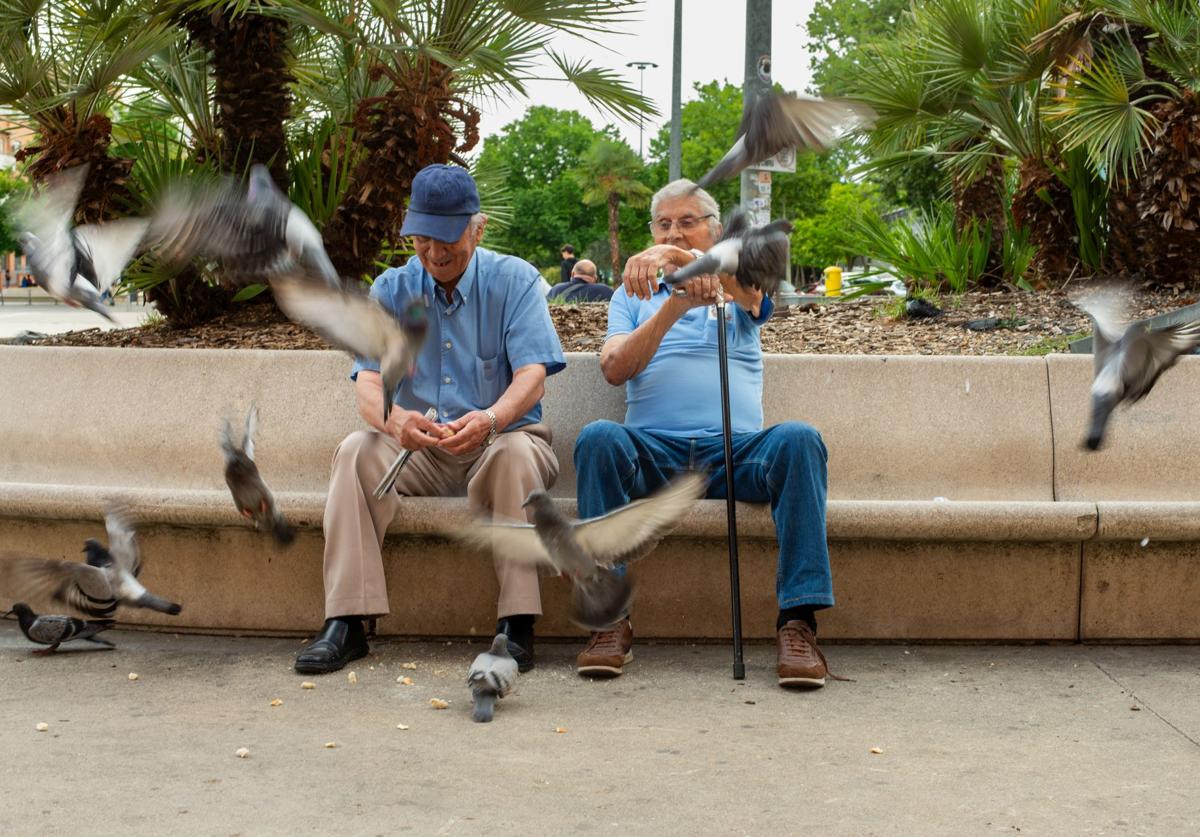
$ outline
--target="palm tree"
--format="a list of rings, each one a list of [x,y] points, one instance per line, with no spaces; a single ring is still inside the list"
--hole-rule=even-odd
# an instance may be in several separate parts
[[[1046,116],[1056,56],[1047,44],[1033,45],[1034,38],[1064,13],[1059,0],[931,0],[913,7],[896,39],[869,48],[850,94],[874,107],[880,118],[866,146],[876,155],[875,166],[902,165],[919,156],[935,155],[949,175],[960,229],[973,217],[991,226],[993,237],[989,263],[997,264],[1006,215],[1002,186],[1008,165],[1017,167],[1011,211],[1016,226],[1027,229],[1038,251],[1035,268],[1044,277],[1066,278],[1082,260],[1092,267],[1099,266],[1094,217],[1080,210],[1091,210],[1098,187],[1090,172],[1065,155]]]
[[[608,213],[609,243],[613,278],[620,276],[618,235],[619,231],[619,209],[622,202],[634,207],[645,206],[653,191],[637,178],[644,170],[643,162],[626,143],[598,137],[583,155],[579,167],[571,173],[582,190],[582,199],[588,206],[607,205]]]
[[[558,31],[586,37],[627,20],[636,3],[631,0],[446,0],[374,0],[371,13],[354,18],[359,40],[366,50],[349,56],[332,49],[334,63],[346,68],[353,83],[346,88],[364,94],[337,97],[330,106],[352,106],[347,116],[359,152],[343,199],[323,232],[332,259],[344,276],[371,275],[382,244],[396,238],[413,176],[428,163],[465,162],[464,156],[478,144],[479,112],[475,103],[485,98],[524,95],[528,81],[543,79],[543,64],[552,66],[557,79],[573,84],[590,102],[625,120],[655,112],[648,101],[613,72],[553,51],[550,40]]]
[[[24,172],[36,183],[63,169],[85,164],[89,166],[76,215],[79,222],[95,222],[119,215],[129,197],[126,185],[134,158],[113,155],[113,115],[129,82],[128,73],[172,40],[170,30],[147,20],[135,5],[121,2],[61,3],[50,0],[5,0],[0,3],[0,105],[8,105],[26,117],[37,131],[37,141],[18,152],[26,164]]]
[[[1091,4],[1085,14],[1047,30],[1045,40],[1071,41],[1077,56],[1065,72],[1054,116],[1061,121],[1065,144],[1084,153],[1106,180],[1109,188],[1110,240],[1114,266],[1120,271],[1200,285],[1200,232],[1192,196],[1200,192],[1200,104],[1195,96],[1200,89],[1200,5],[1194,0],[1155,2],[1148,0],[1100,0]]]

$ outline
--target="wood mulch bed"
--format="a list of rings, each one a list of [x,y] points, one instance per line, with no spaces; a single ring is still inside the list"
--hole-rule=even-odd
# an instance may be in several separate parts
[[[1034,354],[1066,350],[1067,340],[1091,331],[1089,319],[1068,301],[1085,290],[1077,286],[1062,290],[1031,293],[1018,291],[976,292],[944,297],[938,302],[944,313],[931,319],[896,318],[894,297],[871,297],[844,303],[780,308],[762,330],[763,350],[776,353],[977,355]],[[327,345],[313,333],[286,320],[272,305],[242,305],[212,322],[188,329],[174,329],[161,322],[130,329],[77,331],[33,341],[32,345],[199,348],[324,349]],[[598,351],[604,342],[607,304],[551,305],[552,317],[566,351]],[[1194,293],[1180,286],[1163,289],[1139,289],[1134,317],[1142,318],[1197,302]],[[971,323],[991,326],[986,331],[966,328]]]

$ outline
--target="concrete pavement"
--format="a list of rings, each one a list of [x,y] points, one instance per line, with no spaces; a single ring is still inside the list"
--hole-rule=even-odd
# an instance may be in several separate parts
[[[371,656],[352,665],[357,684],[343,673],[310,678],[317,688],[304,691],[290,666],[298,639],[229,638],[114,631],[115,651],[81,650],[35,658],[13,622],[0,621],[0,832],[32,834],[626,834],[1195,834],[1200,827],[1200,649],[1193,647],[1050,647],[826,646],[834,670],[855,679],[808,693],[785,692],[773,684],[773,646],[750,646],[746,682],[731,681],[727,647],[639,644],[628,674],[613,681],[584,681],[572,673],[575,644],[538,644],[539,668],[521,679],[520,694],[501,702],[492,725],[472,724],[463,675],[483,643],[378,641]],[[451,701],[443,712],[428,706],[434,697]]]
[[[41,300],[29,306],[23,300],[6,299],[6,304],[0,307],[0,339],[11,338],[27,330],[49,335],[69,331],[96,328],[104,330],[133,327],[142,324],[154,310],[153,306],[131,305],[124,298],[120,298],[115,305],[107,309],[115,319],[115,323],[109,321],[92,311]]]

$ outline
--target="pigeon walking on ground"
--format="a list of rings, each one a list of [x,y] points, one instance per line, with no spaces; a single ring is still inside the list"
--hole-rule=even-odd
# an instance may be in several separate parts
[[[64,615],[37,615],[27,604],[18,602],[13,605],[12,610],[17,616],[20,627],[25,636],[32,642],[50,647],[33,651],[34,654],[45,655],[54,653],[61,644],[74,640],[84,640],[111,648],[115,647],[112,643],[96,637],[98,633],[110,629],[115,623],[111,620],[84,620]]]
[[[515,687],[518,679],[518,664],[508,651],[508,637],[502,633],[496,635],[489,650],[481,653],[475,659],[468,673],[467,684],[472,692],[474,703],[473,717],[476,722],[484,723],[492,721],[496,699],[508,696]]]
[[[1114,291],[1103,291],[1076,304],[1092,319],[1094,327],[1093,339],[1094,377],[1091,392],[1092,407],[1090,427],[1084,444],[1087,449],[1094,451],[1101,447],[1110,413],[1122,402],[1136,402],[1148,394],[1161,374],[1176,363],[1180,355],[1193,351],[1200,343],[1200,321],[1176,325],[1152,332],[1144,323],[1129,323],[1124,319],[1125,298]]]
[[[245,432],[240,444],[236,443],[230,422],[226,418],[221,436],[221,445],[225,459],[225,478],[238,511],[249,520],[253,521],[257,530],[269,529],[281,545],[289,545],[294,539],[294,531],[277,507],[273,495],[261,477],[254,458],[254,438],[256,434],[258,415],[257,407],[252,405],[246,417]]]
[[[148,238],[154,250],[169,262],[179,263],[200,256],[221,261],[227,276],[235,285],[267,280],[283,272],[305,270],[320,276],[332,288],[340,287],[340,279],[325,250],[321,235],[306,214],[277,187],[265,166],[258,164],[251,168],[246,187],[234,178],[180,180],[169,186],[154,214]]]
[[[854,128],[871,124],[875,114],[866,106],[842,100],[805,97],[787,93],[768,93],[755,98],[753,105],[743,114],[735,144],[717,164],[698,181],[697,186],[701,188],[732,178],[744,169],[769,158],[786,148],[796,147],[798,151],[824,152],[844,133]]]
[[[383,420],[387,422],[396,392],[404,377],[411,372],[428,329],[428,317],[424,300],[415,300],[396,316],[376,300],[359,291],[335,290],[293,275],[279,278],[272,282],[272,289],[279,307],[293,320],[314,330],[332,344],[355,355],[379,363],[384,393]]]
[[[706,474],[691,472],[674,479],[656,493],[599,517],[581,521],[572,521],[561,514],[545,490],[532,491],[524,506],[533,508],[533,524],[472,523],[450,534],[481,549],[491,548],[502,559],[545,565],[573,579],[571,619],[588,630],[601,630],[612,625],[627,612],[633,595],[633,582],[629,574],[618,569],[645,555],[667,534],[705,491],[708,481]]]
[[[53,296],[69,305],[86,307],[110,320],[114,320],[101,299],[102,294],[112,288],[137,249],[148,223],[141,219],[123,219],[100,224],[74,225],[73,220],[76,207],[87,173],[87,166],[79,166],[52,176],[38,195],[24,203],[17,211],[18,239],[27,257],[31,272],[38,284]]]
[[[142,565],[135,531],[123,512],[113,509],[105,516],[109,542],[107,549],[93,538],[85,542],[86,563],[27,556],[14,557],[0,563],[8,569],[9,581],[6,588],[13,598],[32,599],[49,597],[95,619],[110,619],[119,606],[146,608],[172,615],[182,612],[181,606],[150,593],[137,579]]]
[[[736,207],[730,214],[718,242],[705,254],[664,278],[666,282],[675,285],[697,276],[722,273],[734,276],[742,287],[760,289],[769,297],[789,273],[789,235],[793,227],[789,221],[780,220],[761,227],[751,227],[746,212]]]

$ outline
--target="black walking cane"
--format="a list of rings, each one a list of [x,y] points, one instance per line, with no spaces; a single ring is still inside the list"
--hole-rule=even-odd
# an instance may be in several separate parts
[[[742,681],[745,676],[742,633],[741,602],[733,468],[732,435],[728,370],[728,356],[725,315],[726,304],[723,289],[718,292],[716,308],[718,323],[718,350],[726,490],[731,607],[732,636],[733,640],[733,679]]]

